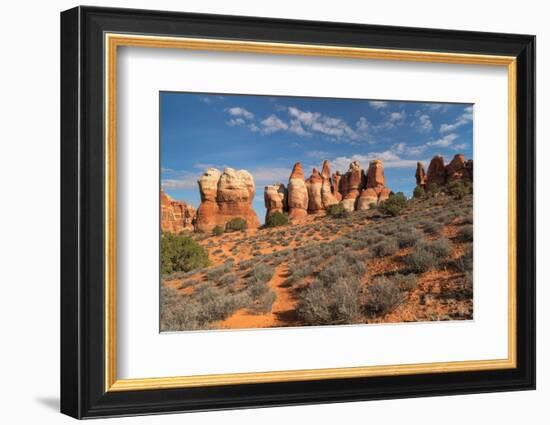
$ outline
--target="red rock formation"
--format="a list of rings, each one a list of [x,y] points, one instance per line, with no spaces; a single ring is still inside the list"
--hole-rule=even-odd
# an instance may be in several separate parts
[[[457,154],[445,168],[446,170],[446,183],[458,180],[470,179],[470,173],[467,167],[467,163],[463,154]]]
[[[341,203],[344,208],[349,211],[354,211],[356,207],[356,201],[359,196],[364,185],[365,177],[364,173],[360,165],[357,161],[351,161],[348,172],[342,177],[342,199]]]
[[[332,187],[333,195],[336,201],[339,202],[342,200],[342,194],[340,190],[341,186],[341,179],[342,175],[338,170],[336,173],[332,174],[332,181],[333,185]]]
[[[436,155],[431,161],[428,169],[428,173],[425,179],[425,186],[428,187],[433,184],[440,186],[442,186],[458,180],[466,180],[473,181],[473,160],[466,160],[464,154],[456,154],[450,162],[445,166],[443,156]],[[417,185],[421,185],[422,179],[423,167],[421,163],[418,163],[416,174],[415,174]]]
[[[265,186],[264,196],[264,200],[266,209],[266,220],[271,215],[276,212],[283,213],[287,211],[287,195],[286,190],[284,184],[277,183],[277,184]]]
[[[382,161],[378,160],[374,160],[369,163],[369,167],[367,173],[367,179],[366,188],[383,188],[385,185],[385,179],[383,166]]]
[[[378,195],[374,188],[365,188],[361,193],[357,201],[357,210],[366,210],[370,209],[370,205],[373,204],[378,205]]]
[[[339,203],[333,192],[333,187],[331,178],[330,167],[329,162],[326,160],[323,162],[321,175],[322,179],[321,195],[323,207],[325,210],[328,206]]]
[[[369,163],[367,174],[366,188],[362,191],[357,203],[357,210],[366,210],[370,208],[371,204],[379,205],[379,203],[389,197],[390,190],[385,185],[385,179],[382,161],[378,160],[374,160]]]
[[[423,164],[421,162],[417,162],[417,167],[415,175],[416,181],[416,185],[419,186],[425,187],[426,183],[426,175]]]
[[[433,184],[440,185],[445,185],[446,181],[446,171],[443,157],[439,155],[435,155],[432,159],[429,165],[426,180],[426,184],[428,187]]]
[[[182,201],[175,200],[163,191],[161,189],[161,231],[176,234],[186,230],[193,231],[193,222],[196,211],[194,207]]]
[[[307,190],[308,196],[308,206],[307,210],[308,214],[315,214],[320,212],[324,210],[321,193],[323,180],[317,169],[313,167],[312,174],[305,182]]]
[[[303,170],[301,165],[298,161],[294,166],[291,174],[289,178],[288,189],[288,200],[289,218],[294,220],[303,218],[307,216],[308,202],[308,191],[306,187]]]
[[[260,223],[255,212],[252,207],[252,201],[255,195],[255,186],[252,176],[245,170],[237,171],[231,168],[226,168],[222,174],[218,169],[210,168],[200,178],[198,182],[201,195],[201,203],[197,211],[195,226],[196,231],[210,231],[216,226],[224,227],[227,222],[234,218],[241,218],[245,220],[249,228],[259,227]]]

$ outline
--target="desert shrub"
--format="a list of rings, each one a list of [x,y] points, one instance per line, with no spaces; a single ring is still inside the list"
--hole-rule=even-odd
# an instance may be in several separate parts
[[[382,213],[393,216],[397,216],[400,215],[407,205],[407,200],[405,196],[402,192],[399,192],[393,195],[392,195],[387,199],[381,202],[379,206],[379,209]]]
[[[348,218],[350,214],[341,204],[334,204],[329,206],[326,210],[326,214],[327,216],[332,218],[339,219]]]
[[[422,238],[422,233],[414,228],[410,230],[403,230],[396,235],[397,240],[400,248],[403,248],[413,246],[416,242]]]
[[[196,297],[192,297],[194,301],[198,303],[200,307],[199,322],[206,323],[214,321],[223,320],[230,316],[231,314],[239,308],[243,307],[250,301],[247,297],[239,296],[240,297],[234,296],[224,291],[216,290],[210,287],[208,287],[199,293]]]
[[[328,285],[340,278],[346,277],[349,272],[348,269],[348,264],[343,257],[337,257],[320,271],[318,275],[318,279],[323,283]]]
[[[425,233],[432,234],[438,233],[443,229],[443,225],[440,223],[433,221],[431,222],[424,222],[423,225],[423,229]]]
[[[237,282],[237,275],[234,273],[228,273],[224,275],[219,279],[219,283],[223,286],[233,285],[233,284]]]
[[[366,309],[377,314],[385,314],[393,309],[402,301],[403,297],[399,285],[394,280],[381,276],[374,279],[367,288],[366,301]]]
[[[462,241],[469,242],[473,241],[474,232],[473,231],[473,226],[471,225],[465,225],[460,228],[457,235],[458,239]]]
[[[471,245],[465,250],[465,251],[463,255],[457,258],[454,262],[455,267],[460,271],[465,272],[471,272],[473,269],[473,249]]]
[[[262,294],[258,300],[254,304],[252,308],[253,312],[264,314],[270,312],[272,309],[273,304],[277,298],[276,294],[273,290],[269,289],[269,290]]]
[[[399,249],[399,245],[396,238],[390,237],[391,238],[386,238],[372,247],[371,250],[372,254],[376,257],[382,257],[392,255],[396,253]]]
[[[454,198],[458,200],[463,199],[467,195],[473,193],[473,185],[468,181],[461,180],[457,180],[452,182],[447,185],[447,190],[450,195]]]
[[[365,240],[369,245],[377,243],[381,241],[385,238],[383,234],[377,232],[373,232],[367,236]]]
[[[376,209],[377,208],[377,204],[373,202],[371,203],[369,203],[369,209],[372,210]]]
[[[187,288],[192,286],[196,286],[200,284],[201,282],[195,279],[190,279],[182,282],[181,283],[178,288],[178,289],[182,289]]]
[[[222,290],[218,290],[206,285],[200,287],[190,296],[179,296],[172,288],[161,287],[161,331],[176,331],[200,329],[207,329],[210,323],[215,321],[222,320],[230,316],[236,310],[249,304],[251,300],[246,292],[233,295]]]
[[[345,278],[341,277],[327,285],[321,281],[316,280],[309,285],[305,290],[300,293],[296,311],[299,318],[307,325],[347,324],[356,322],[360,319],[361,307],[361,287],[359,279],[354,277]]]
[[[390,277],[396,285],[403,291],[409,291],[415,289],[418,285],[418,281],[417,277],[414,273],[404,274],[397,273]]]
[[[224,233],[224,228],[218,225],[213,228],[212,233],[214,236],[218,236]]]
[[[274,268],[269,266],[265,264],[259,264],[255,266],[254,266],[251,273],[251,277],[255,280],[261,282],[268,282],[273,276],[274,272]]]
[[[442,262],[452,251],[452,246],[449,240],[445,238],[441,238],[432,242],[423,241],[423,240],[416,244],[414,250],[404,258],[405,263],[414,270],[420,272],[424,272],[439,266]]]
[[[433,253],[439,258],[442,259],[449,256],[452,251],[452,245],[450,241],[446,238],[440,238],[429,243],[425,244],[425,248]]]
[[[418,272],[424,272],[436,267],[440,263],[434,254],[426,250],[415,250],[404,258],[405,263],[414,270]]]
[[[268,291],[269,291],[269,288],[265,282],[262,282],[251,278],[247,280],[247,292],[251,298],[251,299],[256,300],[257,300],[264,294]]]
[[[266,222],[266,227],[275,227],[287,225],[289,221],[287,216],[284,214],[280,212],[276,212],[267,217]]]
[[[208,280],[214,282],[218,282],[222,276],[231,271],[234,265],[233,260],[229,260],[224,263],[225,264],[210,269],[206,272],[206,276]]]
[[[240,218],[234,218],[227,222],[225,226],[225,232],[243,231],[247,229],[247,223],[244,219]]]
[[[162,274],[169,274],[175,272],[186,272],[209,265],[208,252],[190,237],[185,235],[176,235],[165,233],[161,239],[161,270]]]
[[[432,196],[441,192],[442,188],[442,187],[435,183],[430,183],[426,188],[426,193]]]
[[[425,191],[423,187],[421,186],[416,186],[414,190],[413,191],[413,197],[416,198],[423,198],[425,195]]]

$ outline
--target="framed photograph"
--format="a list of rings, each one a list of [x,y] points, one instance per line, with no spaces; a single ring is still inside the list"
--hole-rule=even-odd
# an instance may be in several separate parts
[[[535,36],[119,9],[79,7],[61,13],[61,161],[62,165],[61,412],[80,418],[535,389]]]

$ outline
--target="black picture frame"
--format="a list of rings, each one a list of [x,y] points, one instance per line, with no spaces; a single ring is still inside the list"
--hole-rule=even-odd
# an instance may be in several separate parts
[[[306,404],[535,389],[535,36],[525,35],[381,26],[138,10],[88,7],[77,7],[61,13],[61,412],[76,418],[81,418]],[[311,44],[441,52],[515,56],[517,60],[517,358],[517,367],[512,369],[286,382],[132,391],[105,392],[104,296],[104,178],[105,172],[103,139],[104,133],[104,32],[111,32]]]

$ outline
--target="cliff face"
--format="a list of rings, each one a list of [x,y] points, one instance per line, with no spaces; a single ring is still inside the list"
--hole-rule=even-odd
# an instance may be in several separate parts
[[[249,228],[259,227],[260,223],[256,214],[252,207],[252,202],[255,195],[255,186],[253,178],[247,170],[235,170],[231,168],[227,168],[222,172],[214,168],[210,168],[199,178],[198,183],[201,196],[201,203],[197,211],[194,230],[208,232],[217,226],[225,227],[226,223],[234,218],[241,218],[245,220]]]
[[[196,211],[194,207],[182,201],[175,200],[163,191],[161,190],[161,232],[179,233],[185,230],[192,231],[193,229],[193,222]]]

